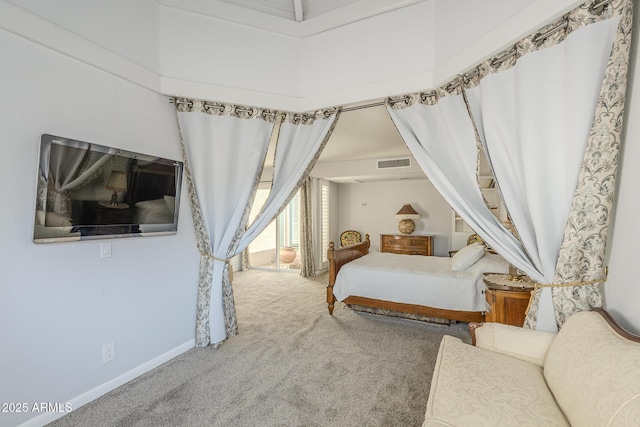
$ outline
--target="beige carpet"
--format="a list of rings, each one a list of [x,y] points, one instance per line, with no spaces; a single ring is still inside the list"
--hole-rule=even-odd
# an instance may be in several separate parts
[[[466,324],[441,325],[355,312],[338,303],[332,317],[326,309],[326,275],[309,280],[292,273],[279,273],[254,270],[235,274],[234,289],[240,333],[218,348],[193,349],[54,422],[53,426],[386,426],[420,426],[423,420],[433,367],[442,335],[456,335],[469,342]]]

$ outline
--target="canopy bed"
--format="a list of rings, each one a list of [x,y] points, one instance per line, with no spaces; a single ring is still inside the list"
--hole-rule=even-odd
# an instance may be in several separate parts
[[[484,321],[485,301],[482,278],[484,272],[507,273],[509,264],[500,255],[488,253],[481,241],[464,248],[453,257],[444,257],[400,254],[389,252],[379,252],[369,253],[370,241],[367,234],[365,241],[354,245],[338,248],[331,242],[328,249],[329,269],[329,283],[327,289],[327,299],[329,314],[333,313],[335,301],[340,301],[351,306],[359,306],[392,311],[396,315],[403,313],[431,318],[468,322]]]
[[[610,211],[613,207],[617,158],[620,145],[632,22],[631,0],[594,0],[570,11],[561,19],[520,40],[511,47],[443,85],[433,89],[386,99],[388,113],[415,160],[441,195],[470,227],[501,255],[536,282],[525,326],[554,332],[573,313],[602,305],[602,283],[606,281],[605,251]],[[229,259],[243,250],[277,215],[311,171],[339,116],[340,107],[303,114],[179,98],[175,101],[190,200],[201,259],[196,326],[196,347],[216,344],[237,333],[233,295],[229,278]],[[464,321],[482,320],[481,311],[400,302],[365,296],[348,296],[343,301]],[[249,225],[247,220],[274,127],[278,133],[272,192],[258,219]],[[492,213],[478,185],[479,158],[481,150],[486,157],[513,227],[511,231]],[[330,313],[335,302],[334,289],[338,271],[351,261],[368,255],[369,239],[362,243],[328,251],[331,275],[327,296]]]

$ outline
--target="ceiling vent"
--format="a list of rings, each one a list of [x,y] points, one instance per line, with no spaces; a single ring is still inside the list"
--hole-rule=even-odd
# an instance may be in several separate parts
[[[411,158],[399,158],[395,159],[377,160],[377,169],[386,169],[407,168],[411,167]]]

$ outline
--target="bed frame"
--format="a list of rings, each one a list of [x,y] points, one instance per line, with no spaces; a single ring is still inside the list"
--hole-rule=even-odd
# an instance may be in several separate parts
[[[169,162],[165,163],[155,163],[140,165],[135,159],[130,168],[129,181],[128,186],[129,190],[126,201],[130,206],[134,206],[136,202],[148,200],[160,199],[165,195],[176,196],[176,166]]]
[[[357,305],[372,308],[436,318],[464,322],[484,322],[485,318],[484,312],[463,311],[449,310],[425,306],[387,301],[356,296],[349,296],[342,302],[348,305]],[[336,299],[333,293],[333,287],[335,283],[337,275],[341,267],[347,263],[368,254],[370,246],[370,239],[368,233],[363,242],[344,247],[336,248],[334,242],[330,242],[327,255],[329,262],[329,282],[327,288],[327,301],[329,313],[332,316]]]

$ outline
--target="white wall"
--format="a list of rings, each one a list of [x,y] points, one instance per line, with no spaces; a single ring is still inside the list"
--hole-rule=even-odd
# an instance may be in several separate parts
[[[157,73],[158,69],[159,50],[158,43],[158,6],[154,0],[113,0],[97,2],[82,0],[6,0],[7,2],[26,10],[54,24],[64,28],[94,43],[118,54]]]
[[[326,106],[341,103],[344,92],[358,94],[358,88],[366,88],[365,97],[370,98],[387,95],[391,93],[376,93],[372,85],[401,77],[408,81],[415,78],[421,79],[423,83],[430,78],[430,73],[434,66],[434,2],[427,1],[370,18],[304,38],[300,61],[301,75],[300,95],[304,98],[321,102]]]
[[[200,98],[225,101],[225,95],[232,97],[234,102],[274,108],[269,100],[274,97],[287,108],[296,110],[299,87],[299,71],[300,40],[288,37],[170,8],[162,7],[160,11],[160,73],[167,88],[171,92],[171,83],[178,79],[179,95],[190,96],[188,86],[182,81],[202,83],[215,89],[210,92],[199,85],[193,95]],[[235,89],[230,94],[229,88]]]
[[[2,193],[0,259],[0,402],[72,402],[76,407],[125,380],[193,346],[198,268],[198,257],[188,203],[183,202],[180,211],[178,235],[111,240],[112,258],[99,259],[100,241],[41,244],[32,243],[38,154],[41,133],[49,133],[169,158],[180,159],[175,116],[167,98],[6,32],[0,30],[0,51],[5,59],[0,70],[0,88],[4,101],[0,105],[0,177],[4,184]],[[0,425],[13,426],[39,414],[0,413]],[[106,364],[102,363],[102,347],[109,342],[115,343],[116,359]],[[49,413],[33,423],[38,426],[58,415]]]
[[[370,235],[372,251],[379,251],[380,234],[399,234],[397,227],[399,221],[394,218],[397,211],[405,204],[409,203],[422,217],[418,220],[414,220],[416,227],[414,234],[434,234],[434,254],[438,256],[447,256],[451,246],[452,211],[447,203],[427,179],[377,182],[368,182],[349,184],[338,184],[338,235],[331,238],[339,242],[339,233],[345,230],[352,229]]]
[[[436,15],[441,19],[436,19],[434,32],[437,38],[435,53],[436,64],[441,64],[476,41],[479,37],[492,31],[497,26],[508,18],[514,15],[524,7],[534,2],[534,0],[487,0],[479,1],[457,0],[435,0]],[[460,31],[463,27],[466,31]]]
[[[298,39],[194,14],[160,5],[160,70],[163,93],[300,111],[352,103],[432,88],[505,47],[545,21],[556,18],[578,4],[579,0],[475,0],[440,0],[420,2],[389,12]]]

